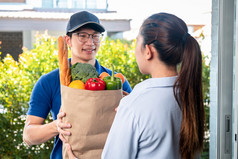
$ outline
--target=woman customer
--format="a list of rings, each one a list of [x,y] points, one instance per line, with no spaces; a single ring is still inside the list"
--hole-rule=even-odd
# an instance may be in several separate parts
[[[180,158],[185,159],[191,159],[198,155],[202,150],[203,146],[204,128],[205,115],[204,110],[202,88],[202,56],[199,45],[195,39],[189,35],[187,27],[184,21],[174,15],[163,13],[159,13],[151,16],[145,20],[141,27],[137,40],[137,44],[135,54],[140,71],[144,74],[150,74],[152,78],[146,80],[137,85],[129,96],[123,98],[118,108],[116,116],[105,145],[102,157],[107,159],[111,158],[115,159],[119,158],[128,159],[138,158],[153,159],[176,159]]]

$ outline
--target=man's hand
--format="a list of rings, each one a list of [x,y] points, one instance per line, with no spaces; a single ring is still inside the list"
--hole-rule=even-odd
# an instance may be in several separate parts
[[[69,159],[77,159],[79,158],[75,157],[72,151],[72,149],[70,145],[71,144],[66,144],[67,152]]]
[[[71,124],[69,123],[63,123],[62,119],[66,116],[66,113],[61,111],[61,109],[58,115],[57,114],[57,119],[56,124],[57,130],[59,133],[59,137],[62,141],[63,142],[67,142],[64,136],[67,135],[65,136],[69,136],[72,134],[68,131],[63,130],[66,128],[71,128]]]
[[[128,95],[130,94],[125,91],[123,91],[123,97],[127,96]]]

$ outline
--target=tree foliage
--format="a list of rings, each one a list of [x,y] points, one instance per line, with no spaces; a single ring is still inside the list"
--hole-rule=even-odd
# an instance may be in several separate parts
[[[33,87],[40,76],[49,72],[54,69],[58,68],[58,52],[56,39],[45,34],[41,35],[36,35],[36,42],[34,45],[34,49],[30,50],[24,48],[23,53],[19,55],[19,60],[15,61],[9,54],[3,59],[0,60],[0,118],[0,128],[2,133],[0,136],[0,158],[40,158],[49,158],[53,145],[53,139],[46,143],[39,145],[30,147],[23,143],[22,136],[26,115],[28,108],[28,104]],[[141,74],[138,68],[134,54],[135,46],[135,41],[125,42],[127,41],[105,39],[101,44],[97,57],[101,65],[110,68],[110,64],[113,63],[117,72],[122,72],[133,88],[138,83],[150,77],[149,76]],[[209,65],[204,65],[203,75],[205,101],[209,106]],[[49,117],[46,122],[53,120]]]

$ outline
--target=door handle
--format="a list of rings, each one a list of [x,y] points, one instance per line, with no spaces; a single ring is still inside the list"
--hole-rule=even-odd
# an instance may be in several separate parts
[[[231,152],[231,131],[232,133],[231,128],[231,115],[225,115],[225,154],[230,154]]]

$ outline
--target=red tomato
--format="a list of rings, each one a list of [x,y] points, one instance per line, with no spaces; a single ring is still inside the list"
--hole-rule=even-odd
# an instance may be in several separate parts
[[[104,90],[106,86],[105,82],[101,79],[99,78],[90,78],[86,81],[85,85],[85,89],[88,90],[94,90],[92,91],[100,90]]]

